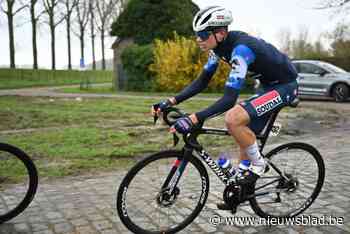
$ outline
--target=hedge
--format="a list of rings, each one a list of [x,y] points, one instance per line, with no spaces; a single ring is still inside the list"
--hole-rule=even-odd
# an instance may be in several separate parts
[[[47,70],[41,69],[37,70],[29,69],[14,69],[0,68],[0,89],[11,88],[29,87],[36,86],[52,86],[56,85],[77,84],[88,80],[91,83],[97,83],[112,82],[113,78],[113,71],[95,71],[89,70],[85,71],[73,70]]]
[[[125,70],[127,78],[126,86],[126,90],[135,91],[148,91],[153,89],[153,85],[152,72],[148,69],[149,65],[153,62],[153,54],[152,45],[146,45],[142,46],[135,44],[126,48],[121,55],[123,68]]]

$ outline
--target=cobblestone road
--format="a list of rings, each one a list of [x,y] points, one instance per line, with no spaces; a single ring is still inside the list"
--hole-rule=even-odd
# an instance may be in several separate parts
[[[0,225],[0,234],[6,234],[32,233],[39,234],[64,233],[104,233],[130,233],[122,224],[116,214],[115,205],[116,190],[126,171],[116,171],[118,172],[88,177],[74,177],[61,179],[50,183],[41,183],[37,194],[33,202],[25,212],[8,223]],[[312,144],[319,149],[324,158],[326,166],[326,178],[324,186],[320,195],[314,204],[309,208],[305,214],[320,218],[324,216],[344,217],[344,224],[336,226],[295,226],[291,227],[279,226],[268,227],[260,226],[229,226],[221,225],[217,227],[210,225],[209,218],[218,215],[224,217],[232,215],[228,212],[220,211],[215,208],[215,204],[220,198],[223,187],[215,177],[211,177],[211,191],[206,206],[197,219],[181,233],[300,233],[350,233],[350,165],[349,161],[350,153],[350,138],[345,136],[350,133],[350,129],[346,130],[330,132],[323,136],[307,136],[298,139]],[[249,206],[241,206],[235,216],[241,216],[245,217],[256,216]]]
[[[131,233],[123,226],[116,213],[115,204],[117,188],[126,171],[121,170],[111,173],[77,177],[68,177],[50,182],[40,182],[36,197],[31,205],[22,214],[5,224],[0,225],[0,234],[18,234],[22,233],[39,234],[51,234],[68,233],[73,234],[106,233]],[[288,141],[301,141],[309,143],[317,147],[323,156],[326,168],[325,184],[316,202],[306,211],[305,215],[311,215],[315,217],[330,216],[343,218],[344,225],[322,226],[293,226],[289,227],[283,226],[238,226],[220,225],[216,227],[210,224],[209,219],[217,214],[223,217],[232,216],[229,212],[216,210],[216,202],[221,199],[223,187],[216,177],[210,173],[211,183],[209,198],[205,207],[195,221],[180,233],[262,233],[308,233],[312,234],[323,233],[350,233],[350,136],[350,123],[346,122],[346,128],[337,129],[318,135],[305,135],[296,139],[292,137]],[[250,217],[257,217],[248,205],[240,206],[235,216]]]

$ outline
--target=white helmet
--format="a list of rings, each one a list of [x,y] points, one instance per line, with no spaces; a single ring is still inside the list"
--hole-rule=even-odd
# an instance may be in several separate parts
[[[193,20],[193,30],[196,32],[205,30],[209,30],[213,28],[228,26],[233,21],[231,11],[228,10],[223,7],[217,6],[209,6],[199,11],[195,16]]]

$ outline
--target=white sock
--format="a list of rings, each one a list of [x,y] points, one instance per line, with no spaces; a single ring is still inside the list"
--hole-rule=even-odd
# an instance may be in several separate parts
[[[246,153],[248,157],[251,161],[252,165],[257,166],[262,166],[266,163],[265,162],[259,151],[259,148],[256,141],[255,142],[255,143],[247,147],[246,152]]]

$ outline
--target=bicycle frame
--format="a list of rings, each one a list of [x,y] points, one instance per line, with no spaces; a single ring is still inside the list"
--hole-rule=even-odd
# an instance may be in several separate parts
[[[205,164],[211,169],[225,186],[222,195],[222,200],[227,205],[216,207],[220,210],[231,210],[232,214],[236,213],[238,206],[243,203],[248,201],[253,211],[262,218],[276,217],[278,219],[292,218],[300,214],[310,206],[321,191],[325,175],[325,167],[321,156],[316,148],[303,142],[293,142],[276,146],[263,156],[268,165],[264,175],[258,178],[249,178],[245,180],[227,175],[225,170],[220,167],[197,140],[199,135],[209,135],[230,136],[229,132],[225,129],[207,128],[198,125],[190,133],[182,136],[184,143],[182,150],[163,150],[147,157],[135,165],[128,173],[122,181],[118,191],[117,202],[118,215],[127,228],[136,233],[153,233],[157,232],[172,233],[178,232],[187,226],[199,215],[208,199],[210,188],[210,179]],[[280,108],[269,116],[262,133],[257,136],[260,152],[262,152],[270,134],[275,132],[274,123],[280,110]],[[312,172],[316,177],[309,180],[299,180],[299,173],[294,170],[307,158],[313,158],[312,163],[316,163],[316,167],[311,166]],[[163,120],[169,126],[173,126],[177,119],[188,115],[178,109],[170,107],[167,111],[163,111]],[[152,169],[151,173],[145,174],[150,176],[152,184],[136,178],[145,167]],[[295,161],[294,165],[285,165],[289,158],[293,161],[294,155],[302,159]],[[179,138],[174,133],[174,144],[178,144]],[[144,191],[148,192],[150,187],[154,189],[145,197]],[[288,200],[289,194],[297,192],[296,199],[294,195]],[[154,208],[155,216],[149,212],[149,208]],[[168,220],[165,224],[162,220],[163,216]],[[314,187],[309,181],[316,182]],[[135,204],[140,208],[134,210]],[[127,194],[132,194],[129,200]],[[128,210],[134,211],[129,215]],[[300,203],[299,199],[306,200]],[[301,177],[306,176],[302,172]],[[159,181],[162,185],[159,189]],[[140,195],[133,197],[135,193]],[[176,212],[170,212],[171,208]],[[169,159],[174,161],[169,163]],[[153,217],[158,217],[155,221]],[[155,115],[155,124],[157,119]]]
[[[201,128],[188,135],[183,135],[183,139],[186,145],[183,148],[183,158],[175,161],[173,166],[169,174],[162,187],[162,189],[169,188],[168,194],[172,194],[182,175],[187,163],[186,157],[187,158],[192,156],[194,150],[197,154],[208,166],[227,187],[230,183],[229,179],[220,166],[212,158],[209,153],[204,150],[202,146],[198,143],[197,138],[200,135],[216,135],[229,136],[229,131],[224,129],[208,128]],[[260,141],[259,148],[260,153],[264,157],[262,152],[267,141],[270,132],[276,119],[278,114],[281,109],[279,109],[273,113],[272,113],[266,125],[262,131],[262,134],[257,135],[257,139]],[[276,167],[271,163],[269,163],[282,177],[283,173]],[[265,185],[258,188],[259,189],[266,186]],[[176,173],[176,176],[173,175]]]

